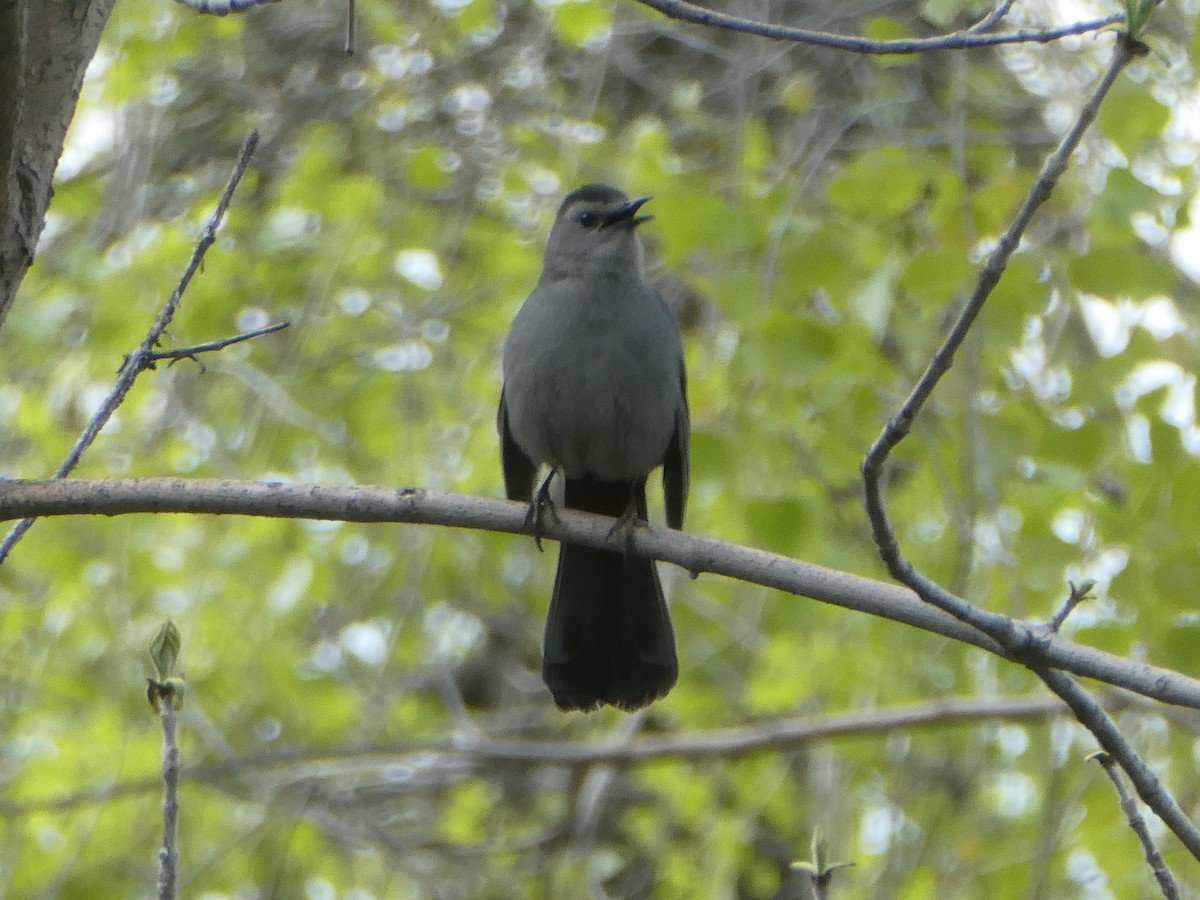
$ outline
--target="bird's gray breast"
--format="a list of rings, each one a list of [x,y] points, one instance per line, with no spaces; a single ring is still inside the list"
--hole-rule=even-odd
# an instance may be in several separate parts
[[[530,458],[561,468],[568,477],[587,475],[608,480],[639,479],[661,464],[675,427],[680,402],[682,355],[677,327],[662,301],[645,284],[588,286],[578,280],[540,286],[527,300],[513,324],[504,352],[505,394],[512,437]]]

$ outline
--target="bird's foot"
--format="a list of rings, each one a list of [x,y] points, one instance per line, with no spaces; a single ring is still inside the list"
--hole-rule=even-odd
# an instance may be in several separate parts
[[[631,496],[628,504],[620,516],[609,530],[607,537],[611,539],[615,534],[622,534],[624,541],[624,551],[627,555],[631,549],[636,528],[644,522],[639,515],[634,498]]]
[[[525,527],[532,527],[535,543],[539,552],[543,550],[541,541],[544,518],[547,511],[555,524],[560,521],[554,504],[550,496],[550,484],[558,469],[552,468],[531,501],[525,519]]]

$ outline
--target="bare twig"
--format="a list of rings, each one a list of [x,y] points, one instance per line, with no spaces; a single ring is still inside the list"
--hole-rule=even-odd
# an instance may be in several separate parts
[[[1087,580],[1078,585],[1068,581],[1070,593],[1048,624],[1049,628],[1053,631],[1058,632],[1069,616],[1080,603],[1091,598],[1090,592],[1095,586],[1095,581]]]
[[[1172,874],[1155,845],[1136,803],[1129,793],[1114,762],[1109,754],[1102,751],[1093,755],[1094,759],[1100,763],[1113,785],[1118,795],[1120,807],[1127,819],[1128,823],[1142,845],[1145,857],[1159,885],[1164,897],[1168,900],[1177,900],[1180,896],[1178,886]]]
[[[913,422],[941,379],[952,366],[954,358],[987,299],[999,281],[1035,213],[1046,201],[1067,167],[1071,156],[1098,113],[1100,105],[1121,72],[1135,55],[1135,46],[1128,38],[1117,39],[1112,61],[1071,128],[1045,162],[1024,202],[980,272],[972,293],[949,333],[896,415],[892,417],[867,453],[862,468],[867,483],[868,507],[883,559],[894,577],[903,580],[906,568],[882,508],[879,477],[882,466],[891,452],[910,432]],[[986,623],[994,627],[1004,618],[998,616]]]
[[[240,13],[257,6],[269,3],[278,2],[278,0],[175,0],[175,2],[187,7],[200,14],[223,16],[233,13]]]
[[[1003,34],[982,33],[978,25],[968,30],[933,37],[889,40],[878,40],[862,37],[841,35],[750,20],[707,9],[682,0],[636,0],[642,4],[676,20],[750,34],[771,39],[807,44],[871,55],[907,55],[933,51],[952,50],[1026,43],[1048,43],[1070,36],[1095,32],[1121,23],[1125,20],[1121,14],[1055,28],[1039,29],[1025,29]]]
[[[976,33],[985,32],[996,25],[1008,14],[1016,0],[1001,0],[985,17],[967,29],[967,33]]]
[[[184,292],[201,264],[208,249],[215,241],[216,234],[233,195],[247,167],[258,142],[258,131],[252,131],[244,141],[237,161],[216,208],[195,246],[190,259],[177,285],[139,346],[124,358],[115,384],[73,447],[52,476],[56,479],[64,478],[72,471],[126,397],[139,374],[147,368],[153,368],[155,348],[173,318]],[[0,565],[4,562],[13,548],[33,525],[34,519],[30,518],[19,522],[0,543]]]
[[[1125,770],[1141,798],[1164,822],[1196,858],[1200,860],[1200,832],[1095,701],[1069,677],[1033,647],[1039,639],[1034,628],[1005,616],[981,610],[952,594],[920,572],[904,557],[887,517],[881,482],[882,467],[892,450],[909,434],[914,420],[951,364],[970,328],[1003,273],[1031,219],[1065,171],[1071,155],[1097,114],[1101,103],[1125,66],[1136,56],[1145,52],[1144,44],[1122,33],[1117,39],[1110,64],[1069,131],[1044,164],[1019,211],[981,271],[971,297],[898,413],[892,417],[867,453],[862,466],[868,514],[880,554],[893,577],[910,587],[924,600],[988,635],[1012,658],[1020,660],[1070,707],[1078,719]]]
[[[159,717],[162,729],[163,837],[158,856],[159,862],[157,885],[158,900],[176,900],[178,879],[178,855],[177,840],[179,805],[178,790],[180,777],[177,732],[177,713],[183,700],[184,680],[177,673],[177,664],[181,643],[181,636],[176,626],[168,620],[159,628],[148,649],[156,677],[147,678],[147,699]]]
[[[353,55],[356,48],[356,0],[347,0],[347,14],[344,52],[348,55]]]
[[[1129,777],[1141,799],[1152,809],[1196,859],[1200,861],[1200,831],[1183,811],[1170,793],[1124,737],[1113,720],[1100,706],[1093,697],[1084,690],[1068,675],[1061,671],[1043,666],[1030,665],[1030,669],[1057,695],[1070,707],[1077,721],[1091,732],[1101,747],[1119,763]]]
[[[189,359],[195,362],[203,368],[203,363],[197,358],[199,354],[221,350],[229,346],[279,331],[289,326],[290,322],[281,322],[263,328],[243,333],[224,339],[183,348],[155,351],[149,355],[147,368],[155,368],[154,363],[164,360],[170,360],[170,366],[182,359]]]
[[[1121,72],[1136,53],[1137,44],[1122,36],[1116,43],[1112,61],[1072,127],[1047,159],[1021,207],[979,274],[975,287],[942,345],[935,352],[928,366],[896,414],[888,422],[865,456],[862,466],[865,487],[867,511],[881,556],[893,577],[914,589],[922,598],[989,635],[1011,635],[1015,625],[1008,617],[978,609],[946,591],[916,570],[902,554],[887,516],[882,490],[883,467],[892,450],[910,433],[913,423],[941,379],[952,366],[954,357],[1007,266],[1034,214],[1047,199],[1067,167],[1070,157],[1097,114],[1101,103]]]
[[[184,293],[195,273],[200,268],[207,251],[215,241],[217,231],[258,143],[258,133],[255,129],[248,135],[243,144],[237,161],[216,208],[205,227],[196,245],[178,284],[139,347],[127,357],[122,367],[122,372],[130,368],[140,369],[145,367],[141,359],[150,355],[173,318]]]
[[[905,729],[944,728],[993,721],[1031,722],[1066,715],[1067,709],[1056,698],[1041,693],[1004,697],[953,697],[878,710],[775,719],[738,728],[659,735],[603,744],[530,739],[504,740],[481,736],[445,740],[268,751],[231,758],[219,763],[181,767],[181,779],[193,783],[215,783],[231,778],[243,778],[250,772],[273,779],[273,783],[293,783],[357,771],[392,768],[401,757],[420,756],[424,768],[444,767],[459,772],[466,763],[493,772],[497,763],[585,768],[600,764],[633,765],[661,760],[730,759],[800,747],[822,741],[873,738]],[[53,797],[0,802],[0,816],[7,820],[44,813],[60,813],[145,794],[159,788],[160,778],[141,778]],[[1112,708],[1123,708],[1125,700],[1115,696]]]
[[[809,876],[816,900],[827,900],[832,883],[833,876],[842,869],[853,867],[855,863],[847,861],[832,862],[829,857],[829,846],[822,829],[819,825],[814,828],[810,848],[810,859],[796,861],[791,864],[791,868],[805,872]]]
[[[177,838],[179,804],[178,799],[178,790],[180,774],[179,763],[179,750],[177,740],[177,718],[174,703],[168,698],[160,701],[158,705],[163,738],[162,752],[163,814],[163,838],[159,853],[159,865],[157,891],[158,900],[174,900],[177,893],[178,855]]]

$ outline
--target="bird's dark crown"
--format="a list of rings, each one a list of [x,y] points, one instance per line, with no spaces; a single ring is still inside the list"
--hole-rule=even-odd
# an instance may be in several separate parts
[[[604,184],[590,183],[582,186],[573,191],[565,197],[559,211],[566,209],[573,204],[581,202],[593,204],[608,205],[616,205],[628,203],[628,196],[616,188]]]

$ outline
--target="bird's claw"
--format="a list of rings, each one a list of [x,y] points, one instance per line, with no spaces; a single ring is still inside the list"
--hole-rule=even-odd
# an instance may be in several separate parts
[[[524,524],[526,528],[532,527],[535,544],[540,553],[543,549],[541,540],[544,517],[547,511],[555,525],[560,522],[555,505],[550,496],[550,484],[557,470],[553,468],[541,485],[531,501],[526,515]]]
[[[635,530],[642,522],[632,497],[630,502],[609,530],[607,537],[611,539],[616,534],[623,533],[624,541],[624,551],[627,555],[632,548]]]

